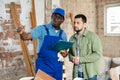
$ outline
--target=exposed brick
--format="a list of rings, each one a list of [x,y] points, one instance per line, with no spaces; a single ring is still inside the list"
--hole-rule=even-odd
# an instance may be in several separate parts
[[[62,26],[64,27],[62,27],[67,33],[68,37],[70,37],[73,33],[73,31],[70,19],[69,13],[73,12],[74,14],[75,15],[79,13],[81,13],[85,14],[88,18],[88,25],[94,32],[96,29],[96,27],[98,32],[97,32],[100,37],[100,38],[102,42],[104,53],[102,53],[106,56],[112,56],[117,57],[115,56],[120,56],[120,46],[119,48],[120,42],[120,38],[118,37],[114,37],[104,36],[104,5],[110,3],[119,3],[120,1],[120,0],[85,0],[60,0],[61,4],[61,6],[65,9],[66,13],[65,20]],[[0,66],[3,69],[0,69],[0,73],[4,72],[5,73],[0,75],[0,80],[5,80],[9,80],[7,79],[6,78],[6,76],[10,78],[8,79],[11,80],[19,80],[20,77],[27,76],[26,69],[24,63],[24,57],[22,51],[14,52],[4,52],[5,51],[4,47],[8,45],[8,43],[3,43],[3,46],[0,45],[0,53],[0,59],[2,62],[2,64]],[[13,21],[11,15],[10,16],[11,20],[5,20],[2,25],[4,32],[0,32],[0,38],[2,38],[2,40],[8,40],[8,38],[11,38],[15,40],[18,40],[18,36],[19,37],[16,31],[16,27],[13,23]],[[47,0],[47,4],[48,4],[46,8],[47,11],[46,16],[46,23],[48,23],[51,19],[51,0]],[[68,60],[67,62],[68,58],[66,61],[66,66],[70,68],[69,70],[67,69],[68,80],[71,80],[72,72],[72,65]],[[5,14],[10,14],[10,4],[5,4],[6,11],[7,13]],[[16,4],[18,16],[19,16],[21,12],[20,8],[21,8],[19,4]],[[19,44],[21,43],[17,42],[18,45],[21,45]],[[8,63],[7,65],[5,62],[5,60]],[[96,4],[97,4],[97,8],[96,9]],[[29,44],[29,43],[30,42],[26,43]],[[32,58],[33,60],[33,55]],[[95,3],[96,1],[97,3]],[[14,43],[13,45],[15,45]],[[114,54],[115,53],[117,54]]]

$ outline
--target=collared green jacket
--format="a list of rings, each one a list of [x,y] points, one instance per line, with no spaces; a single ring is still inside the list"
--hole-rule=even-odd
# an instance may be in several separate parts
[[[102,60],[100,60],[102,57],[102,47],[101,42],[99,38],[95,33],[90,31],[86,29],[83,35],[81,36],[80,41],[80,57],[79,55],[80,59],[80,64],[82,64],[82,68],[85,80],[86,79],[93,77],[95,75],[99,75],[101,74],[100,67],[101,66],[103,66],[99,64],[101,63],[100,61]],[[68,54],[69,52],[69,59],[70,61],[73,59],[71,58],[77,55],[77,49],[76,51],[77,47],[76,45],[77,43],[77,35],[76,33],[70,37],[70,41],[74,41],[75,42],[71,48],[70,47]],[[75,65],[74,63],[73,70],[73,78],[78,77],[78,65]]]

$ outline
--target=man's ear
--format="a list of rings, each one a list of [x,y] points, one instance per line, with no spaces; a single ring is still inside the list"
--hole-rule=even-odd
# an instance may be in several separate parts
[[[62,24],[65,20],[65,18],[63,17]]]

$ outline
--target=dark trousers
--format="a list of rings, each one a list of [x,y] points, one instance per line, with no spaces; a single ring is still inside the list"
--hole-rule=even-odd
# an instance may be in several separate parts
[[[78,72],[78,77],[83,78],[84,78],[84,76],[82,72]],[[97,80],[97,75],[93,76],[92,78],[86,79],[89,80]]]

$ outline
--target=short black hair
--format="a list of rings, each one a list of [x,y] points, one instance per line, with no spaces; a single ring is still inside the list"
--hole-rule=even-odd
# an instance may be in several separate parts
[[[87,19],[85,15],[83,14],[78,14],[74,17],[77,18],[82,18],[82,20],[85,24],[87,21]]]

